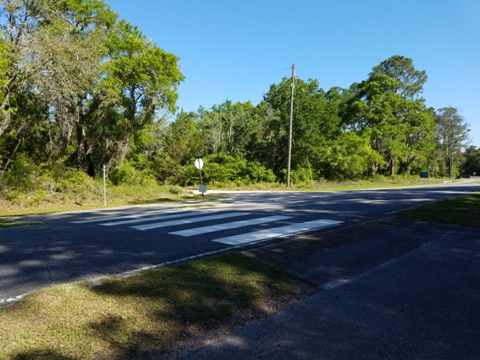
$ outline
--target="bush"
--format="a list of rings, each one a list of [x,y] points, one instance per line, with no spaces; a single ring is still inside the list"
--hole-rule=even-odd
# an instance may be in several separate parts
[[[185,191],[180,187],[176,186],[172,186],[168,188],[168,192],[173,195],[179,195],[183,193]]]
[[[100,187],[96,184],[94,180],[85,173],[81,171],[73,169],[65,169],[63,176],[56,176],[55,182],[57,197],[58,198],[63,201],[69,199],[80,202],[92,197],[92,193],[96,197],[100,197]]]
[[[245,178],[246,172],[246,161],[243,159],[229,155],[223,154],[209,156],[205,159],[204,174],[204,183],[227,182],[234,182],[241,181]]]
[[[271,169],[267,169],[262,165],[257,162],[248,162],[246,168],[248,178],[252,183],[265,182],[276,182],[276,177]]]
[[[272,170],[266,168],[258,162],[248,162],[241,158],[224,154],[212,155],[207,156],[203,159],[204,163],[204,167],[202,170],[202,179],[205,184],[234,184],[239,185],[263,182],[275,182],[276,178]],[[192,185],[200,183],[199,172],[194,165],[189,165],[184,169],[181,185]]]
[[[109,171],[108,178],[114,185],[126,184],[127,185],[144,185],[151,177],[146,170],[138,170],[127,161],[125,161],[118,167]]]
[[[5,182],[7,187],[23,192],[30,192],[35,190],[40,187],[39,181],[41,177],[41,173],[39,167],[26,154],[20,153],[15,158],[5,175]]]
[[[313,180],[312,178],[312,174],[310,170],[311,169],[303,168],[302,169],[298,169],[294,170],[291,171],[291,181],[295,184],[311,181]]]

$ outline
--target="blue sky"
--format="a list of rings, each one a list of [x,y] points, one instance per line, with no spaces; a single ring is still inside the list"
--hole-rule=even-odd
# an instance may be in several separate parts
[[[161,48],[180,57],[181,69],[186,78],[179,90],[178,107],[186,111],[197,111],[200,105],[209,108],[226,100],[259,103],[271,84],[280,82],[283,77],[291,77],[291,65],[296,64],[296,75],[304,80],[311,78],[319,81],[321,87],[326,90],[333,86],[348,87],[367,78],[372,68],[393,55],[402,55],[412,59],[417,70],[426,70],[428,77],[423,94],[427,105],[436,108],[455,106],[470,125],[472,145],[480,147],[480,0],[474,0],[293,0],[167,0],[106,0],[113,10],[132,24],[136,25]]]

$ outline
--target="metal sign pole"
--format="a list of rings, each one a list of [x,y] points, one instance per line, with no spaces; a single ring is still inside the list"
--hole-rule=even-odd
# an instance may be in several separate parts
[[[108,205],[107,204],[106,191],[106,167],[107,166],[103,165],[103,176],[104,192],[104,206]]]

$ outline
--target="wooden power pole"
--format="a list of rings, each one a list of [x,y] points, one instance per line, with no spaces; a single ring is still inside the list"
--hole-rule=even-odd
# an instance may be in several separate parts
[[[291,91],[290,102],[290,113],[289,132],[288,153],[287,177],[287,187],[291,187],[291,160],[292,140],[292,133],[293,111],[293,105],[294,91],[295,83],[294,85],[295,69],[295,64],[293,64],[292,67]]]

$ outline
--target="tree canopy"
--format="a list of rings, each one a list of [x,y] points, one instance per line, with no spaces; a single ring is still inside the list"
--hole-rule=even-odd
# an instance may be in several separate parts
[[[99,176],[103,165],[108,166],[111,181],[119,183],[138,173],[163,183],[189,185],[198,182],[194,161],[196,156],[204,156],[205,181],[213,183],[224,182],[248,183],[262,181],[286,182],[286,172],[290,108],[291,78],[269,85],[260,103],[227,101],[199,108],[196,112],[185,112],[176,108],[178,86],[184,79],[177,56],[164,50],[154,43],[135,26],[122,19],[101,0],[0,0],[0,161],[0,192],[6,188],[33,188],[36,181],[18,181],[19,174],[35,174],[53,179],[61,177],[73,170],[93,176]],[[469,148],[463,157],[462,151],[468,144],[468,125],[453,106],[436,110],[428,107],[422,93],[427,77],[426,71],[414,68],[413,60],[396,54],[373,67],[367,78],[354,83],[347,89],[337,87],[322,89],[318,80],[295,78],[293,106],[292,177],[293,182],[358,179],[380,175],[415,174],[425,171],[441,176],[478,172],[477,149]],[[53,192],[51,180],[41,183]]]
[[[121,19],[101,0],[0,0],[3,33],[0,49],[4,54],[0,67],[3,83],[0,110],[0,129],[2,168],[4,173],[16,153],[27,152],[27,143],[33,146],[35,136],[38,147],[44,147],[37,155],[37,162],[47,163],[53,160],[62,162],[65,166],[74,166],[93,175],[98,174],[102,166],[115,167],[121,164],[140,133],[157,120],[161,112],[174,111],[178,86],[184,78],[179,69],[178,57],[161,49],[140,32],[137,27]]]

